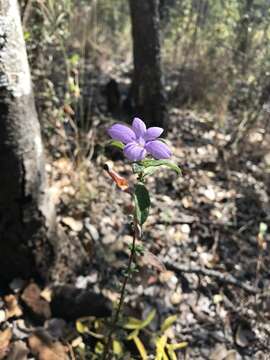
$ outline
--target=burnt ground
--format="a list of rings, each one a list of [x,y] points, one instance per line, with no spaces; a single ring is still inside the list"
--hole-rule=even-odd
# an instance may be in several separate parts
[[[152,325],[152,331],[157,331],[162,320],[170,315],[177,314],[177,321],[170,330],[171,341],[188,341],[188,346],[177,356],[181,359],[267,359],[270,346],[268,319],[269,315],[269,234],[260,234],[263,223],[269,226],[269,185],[264,157],[267,150],[267,135],[264,139],[259,130],[251,134],[241,154],[235,154],[231,148],[227,149],[228,136],[216,130],[208,120],[207,114],[201,116],[175,109],[171,113],[171,123],[167,138],[173,151],[173,159],[182,168],[183,176],[177,176],[166,168],[148,181],[147,186],[151,194],[152,208],[143,233],[143,245],[167,267],[162,272],[150,257],[139,261],[139,271],[128,286],[126,300],[126,311],[135,313],[138,318],[144,317],[152,308],[157,310],[156,320]],[[82,240],[91,243],[92,259],[91,274],[96,274],[96,287],[113,300],[117,297],[121,270],[125,267],[128,257],[128,247],[132,239],[128,223],[127,210],[130,204],[130,196],[116,189],[102,169],[103,162],[111,158],[115,170],[128,179],[132,178],[130,167],[117,151],[106,150],[104,155],[99,150],[82,170],[85,178],[81,183],[81,189],[74,190],[74,196],[70,196],[68,187],[73,185],[66,184],[61,196],[60,218],[70,216],[82,222],[80,233]],[[106,129],[108,122],[103,120],[96,127],[100,142],[107,140]],[[59,164],[65,160],[61,158],[52,165],[59,176]],[[66,177],[70,180],[70,174],[67,169]],[[90,199],[83,199],[87,193]]]
[[[172,109],[170,113],[170,126],[167,139],[173,151],[173,159],[181,168],[183,173],[181,177],[166,169],[162,169],[146,183],[151,195],[152,209],[143,231],[144,257],[138,259],[138,270],[128,284],[125,300],[125,313],[144,320],[152,309],[156,309],[156,317],[140,335],[149,354],[155,354],[154,346],[149,333],[158,334],[162,322],[170,315],[176,315],[177,319],[167,332],[168,342],[188,342],[177,354],[178,359],[269,359],[270,340],[269,245],[270,235],[265,226],[270,226],[269,209],[269,196],[270,186],[265,159],[267,152],[267,136],[258,128],[247,138],[240,154],[225,146],[230,138],[215,128],[208,115]],[[69,237],[79,237],[89,252],[91,266],[78,276],[75,282],[77,288],[88,288],[104,295],[114,303],[117,299],[132,240],[128,214],[131,202],[129,195],[117,189],[103,169],[104,161],[112,160],[115,170],[133,182],[130,166],[117,150],[108,149],[102,145],[107,141],[106,129],[113,120],[99,116],[89,137],[91,144],[87,159],[76,163],[70,157],[74,144],[68,137],[60,123],[50,142],[52,156],[47,168],[51,181],[51,190],[58,205],[58,218]],[[63,341],[64,335],[59,324],[55,327],[60,331],[54,338],[62,341],[70,357],[80,359],[78,347],[87,359],[95,359],[93,352],[97,339],[79,329]],[[32,354],[37,354],[37,340],[17,335],[17,340],[26,341]],[[127,349],[132,355],[119,356],[124,359],[141,359],[134,347],[127,345]],[[54,320],[52,315],[48,315],[46,331]],[[74,328],[74,320],[69,322],[65,319],[67,327]],[[16,318],[25,317],[24,312]],[[120,328],[119,337],[124,336]],[[11,317],[10,322],[18,321]],[[59,136],[62,131],[65,137]]]

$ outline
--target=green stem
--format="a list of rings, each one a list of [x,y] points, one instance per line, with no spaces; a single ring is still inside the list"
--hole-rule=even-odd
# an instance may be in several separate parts
[[[128,280],[130,278],[131,272],[131,268],[135,253],[136,237],[136,229],[134,229],[133,236],[132,246],[131,251],[129,257],[128,265],[127,269],[127,273],[124,279],[122,286],[121,292],[120,299],[112,324],[111,329],[109,333],[107,342],[106,343],[103,355],[103,360],[107,360],[108,358],[112,341],[112,337],[113,333],[115,330],[123,304],[125,296],[125,291]]]

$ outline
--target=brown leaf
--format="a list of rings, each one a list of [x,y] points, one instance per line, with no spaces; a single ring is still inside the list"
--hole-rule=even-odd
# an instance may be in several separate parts
[[[26,345],[24,341],[18,340],[20,341],[16,341],[11,344],[11,348],[10,352],[9,352],[6,360],[27,360],[27,356],[29,352],[29,350]]]
[[[144,250],[143,255],[137,258],[139,265],[150,266],[151,266],[160,271],[160,272],[164,272],[166,271],[166,267],[158,257],[152,253],[146,250]]]
[[[63,109],[64,113],[71,116],[75,115],[75,112],[74,111],[69,104],[65,104],[63,107]]]
[[[50,288],[46,287],[40,294],[41,297],[49,303],[51,302],[52,294],[52,290]]]
[[[80,221],[73,219],[75,218],[69,217],[63,217],[61,221],[66,225],[72,230],[76,232],[80,232],[83,228],[83,223]]]
[[[41,298],[41,291],[39,287],[34,283],[27,285],[21,297],[22,300],[30,311],[31,311],[32,315],[36,317],[39,321],[43,321],[51,317],[51,315],[50,304],[45,300]]]
[[[6,312],[6,319],[8,319],[14,317],[20,317],[23,313],[18,303],[16,296],[15,296],[11,294],[10,295],[6,295],[4,298],[4,301],[7,309]]]
[[[6,357],[8,350],[9,352],[9,347],[10,341],[12,337],[12,332],[10,328],[8,328],[0,332],[0,359],[4,359]]]
[[[235,335],[235,341],[237,345],[243,348],[244,348],[250,345],[252,341],[254,341],[255,336],[253,332],[248,325],[244,324],[245,323],[240,323],[237,328]]]
[[[210,360],[224,360],[226,357],[228,353],[226,346],[223,344],[217,344],[212,352],[210,356]]]
[[[66,360],[68,359],[67,355],[67,351],[66,347],[61,344],[59,341],[53,342],[48,334],[44,331],[42,332],[31,335],[28,339],[28,343],[32,353],[37,357],[37,360]]]

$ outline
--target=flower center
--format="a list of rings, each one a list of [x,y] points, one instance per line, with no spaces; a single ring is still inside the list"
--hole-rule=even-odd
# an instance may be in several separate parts
[[[145,144],[145,140],[141,137],[140,137],[136,139],[137,144],[141,147],[144,148]]]

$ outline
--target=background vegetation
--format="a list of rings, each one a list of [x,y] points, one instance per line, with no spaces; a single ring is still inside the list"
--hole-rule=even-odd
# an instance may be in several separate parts
[[[166,88],[170,100],[177,107],[196,107],[212,113],[211,121],[229,131],[243,123],[253,123],[261,114],[262,105],[268,101],[269,79],[269,7],[266,0],[232,0],[228,1],[194,0],[161,1],[160,6],[162,37],[162,50],[165,70]],[[59,110],[64,104],[71,104],[77,108],[81,107],[80,117],[84,117],[82,107],[87,113],[87,122],[91,123],[91,119],[98,107],[96,96],[103,82],[112,77],[123,76],[128,83],[132,64],[132,52],[128,1],[116,0],[112,2],[103,0],[95,1],[38,1],[34,0],[22,5],[25,35],[35,83],[38,88],[37,98],[41,114],[44,118],[44,106],[52,100]],[[102,80],[95,87],[97,77]]]
[[[127,304],[112,343],[115,359],[152,358],[159,360],[176,359],[267,359],[270,347],[269,326],[269,243],[270,149],[269,124],[270,102],[270,8],[267,0],[159,0],[162,60],[168,117],[167,141],[173,152],[173,158],[183,170],[183,177],[160,173],[147,184],[153,194],[153,208],[145,225],[144,242],[147,256],[139,259],[132,284],[127,285]],[[57,219],[71,242],[77,238],[92,263],[75,280],[76,289],[92,289],[116,304],[131,242],[130,230],[128,226],[129,194],[116,192],[103,170],[104,162],[110,158],[116,171],[125,177],[131,175],[120,153],[104,145],[108,139],[107,130],[112,123],[120,121],[130,123],[133,115],[129,96],[132,89],[133,60],[130,10],[128,0],[20,0],[24,34],[33,78],[35,98],[47,154],[46,170],[50,180],[50,188],[57,206]],[[74,311],[71,319],[67,310],[63,317],[73,331],[58,338],[68,347],[61,351],[79,359],[97,359],[101,356],[108,327],[106,316],[83,317]],[[109,84],[116,83],[117,91],[112,95]],[[30,351],[35,354],[35,347],[29,344]]]

